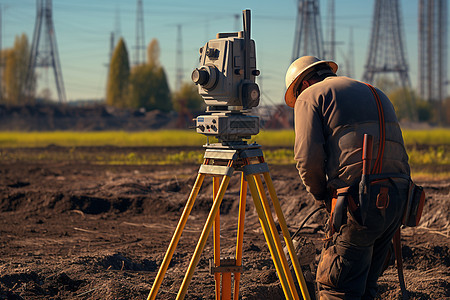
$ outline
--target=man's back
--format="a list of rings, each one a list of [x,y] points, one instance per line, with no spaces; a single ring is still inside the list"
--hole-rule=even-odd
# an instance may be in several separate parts
[[[379,131],[378,112],[374,96],[367,84],[345,77],[330,77],[309,87],[299,96],[295,107],[296,141],[308,141],[302,137],[313,134],[312,140],[318,142],[322,139],[326,164],[327,186],[335,189],[347,186],[359,178],[362,167],[361,159],[363,135],[367,133],[374,137],[374,146],[373,153],[377,154]],[[404,148],[402,135],[393,106],[385,94],[377,90],[383,106],[386,128],[386,142],[383,160],[383,172],[399,172],[409,175],[408,157]],[[300,174],[302,174],[302,159],[307,159],[312,153],[302,153],[307,149],[311,149],[309,145],[296,143],[295,150]],[[315,121],[314,128],[310,128],[304,120],[312,120],[310,114],[315,114],[321,119]],[[317,157],[309,159],[317,160],[321,158]],[[317,181],[310,184],[322,184]],[[313,152],[313,156],[318,154]]]

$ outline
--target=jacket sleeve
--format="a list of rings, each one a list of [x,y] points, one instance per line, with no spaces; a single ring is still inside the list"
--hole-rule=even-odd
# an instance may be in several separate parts
[[[317,107],[306,101],[298,99],[295,105],[295,138],[294,153],[298,171],[301,178],[308,192],[312,194],[315,200],[322,201],[327,200],[327,194],[326,173],[325,169],[326,163],[326,156],[324,148],[325,142],[322,119]]]

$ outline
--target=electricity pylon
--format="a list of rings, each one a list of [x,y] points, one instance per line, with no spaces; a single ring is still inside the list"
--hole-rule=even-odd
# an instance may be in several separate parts
[[[378,78],[385,75],[390,74],[394,75],[394,79],[403,89],[405,93],[405,101],[408,101],[409,114],[411,119],[416,119],[415,101],[411,91],[411,86],[405,48],[403,28],[399,2],[398,0],[376,0],[373,18],[372,31],[367,61],[363,77],[363,81],[373,84],[375,84]]]
[[[136,29],[136,36],[135,57],[135,65],[137,65],[141,64],[145,62],[145,49],[146,49],[145,45],[144,24],[143,11],[143,7],[142,0],[138,0],[137,3]]]
[[[311,55],[322,59],[324,57],[323,42],[320,17],[320,8],[318,0],[298,0],[298,12],[296,21],[295,36],[292,57],[292,61],[304,55]]]
[[[54,75],[58,98],[60,103],[66,101],[66,97],[64,85],[60,63],[56,41],[56,35],[52,17],[52,0],[37,0],[37,13],[30,56],[30,60],[27,79],[27,90],[29,95],[33,94],[34,86],[34,72],[37,67],[53,68]],[[43,45],[41,42],[41,35],[43,35]]]
[[[419,79],[419,93],[422,98],[428,101],[431,101],[439,106],[443,105],[447,90],[447,58],[448,54],[447,49],[447,0],[432,0],[428,1],[420,0],[419,3]],[[441,112],[438,117],[440,122],[444,121]],[[437,110],[443,112],[442,108]]]
[[[182,38],[182,26],[181,24],[177,24],[177,32],[176,53],[176,73],[175,90],[178,91],[181,87],[183,80],[183,59]]]

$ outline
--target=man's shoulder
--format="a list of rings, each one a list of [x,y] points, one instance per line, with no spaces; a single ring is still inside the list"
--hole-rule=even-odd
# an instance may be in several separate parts
[[[365,85],[364,83],[355,79],[349,77],[343,76],[331,76],[333,77],[329,77],[325,78],[322,82],[319,82],[325,86],[329,85],[330,86],[354,86]]]
[[[307,88],[303,93],[305,97],[311,97],[315,98],[321,94],[323,95],[332,92],[330,91],[344,90],[352,88],[356,88],[359,86],[365,85],[361,82],[351,78],[343,76],[332,76],[327,78]]]
[[[311,92],[315,94],[317,93],[338,95],[339,94],[346,95],[350,94],[351,95],[355,94],[362,95],[370,95],[371,91],[364,82],[351,78],[343,76],[336,76],[334,77],[329,77],[318,83],[312,86]]]

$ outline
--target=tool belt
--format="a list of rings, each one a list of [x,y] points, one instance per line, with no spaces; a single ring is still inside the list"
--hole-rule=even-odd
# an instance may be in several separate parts
[[[372,158],[373,139],[371,135],[364,134],[362,157],[363,167],[360,181],[350,186],[338,189],[334,192],[331,206],[330,225],[330,231],[328,237],[332,236],[334,232],[339,231],[340,227],[347,222],[347,210],[351,213],[354,218],[360,225],[364,226],[370,202],[375,200],[370,199],[370,191],[372,186],[387,181],[395,186],[394,179],[403,179],[409,181],[409,191],[405,208],[402,220],[402,225],[413,227],[418,225],[420,220],[425,200],[425,194],[422,187],[415,184],[408,175],[400,173],[381,173],[382,167],[382,162],[385,145],[385,124],[383,108],[379,96],[374,87],[367,84],[374,96],[377,107],[379,120],[379,144],[377,156],[373,168],[370,166]],[[383,210],[389,206],[389,187],[380,184],[378,195],[376,197],[376,207]]]
[[[422,186],[417,185],[411,180],[410,176],[399,173],[386,173],[382,174],[374,174],[362,176],[361,180],[356,184],[346,187],[338,189],[334,192],[331,208],[330,223],[331,235],[339,231],[340,227],[347,223],[347,212],[349,212],[358,223],[363,226],[365,225],[365,217],[371,201],[376,201],[375,206],[381,210],[386,209],[389,205],[389,187],[385,186],[382,182],[389,182],[395,186],[394,179],[403,179],[408,181],[409,187],[406,203],[402,219],[402,225],[410,227],[418,226],[422,213],[425,201],[425,193]],[[380,188],[375,200],[370,198],[370,191],[375,185],[381,185],[376,189]]]

